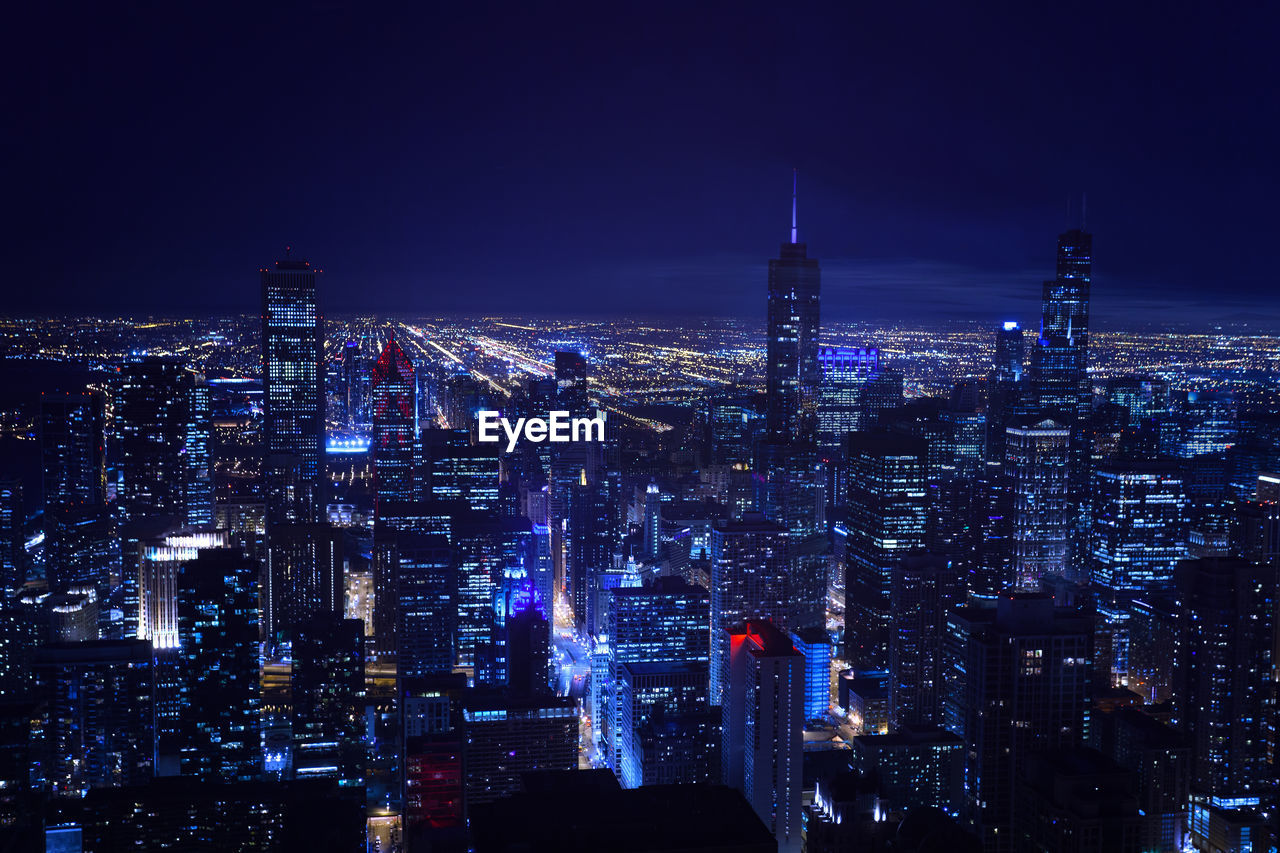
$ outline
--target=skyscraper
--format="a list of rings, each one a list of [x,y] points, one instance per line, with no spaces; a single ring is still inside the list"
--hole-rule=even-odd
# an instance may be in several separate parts
[[[1016,321],[1007,321],[997,330],[994,365],[989,377],[987,416],[987,459],[1003,463],[1004,453],[1005,429],[1019,408],[1024,387],[1025,353],[1025,340],[1022,328]]]
[[[179,713],[180,749],[182,772],[212,782],[250,781],[259,777],[262,767],[262,746],[260,725],[259,564],[235,548],[203,549],[180,567],[177,579],[177,632],[180,645],[181,709]]]
[[[889,709],[891,730],[899,731],[907,726],[936,725],[941,723],[945,671],[942,652],[948,617],[964,602],[963,580],[949,560],[932,554],[906,556],[892,569],[892,599],[894,603],[889,644]]]
[[[385,347],[373,369],[372,380],[373,412],[373,450],[376,498],[380,502],[386,500],[412,500],[418,495],[414,461],[418,429],[417,383],[414,365],[393,337]]]
[[[348,429],[355,429],[365,421],[367,405],[365,397],[365,388],[368,378],[367,373],[362,369],[364,365],[361,353],[360,340],[349,340],[343,345],[341,368],[341,405]]]
[[[1069,540],[1073,517],[1069,488],[1071,430],[1058,422],[1046,419],[1026,426],[1011,426],[1006,429],[1006,453],[1005,476],[1009,484],[1008,498],[1012,505],[1013,573],[1015,584],[1024,589],[1036,589],[1041,578],[1049,575],[1068,576],[1069,562]]]
[[[101,508],[106,504],[105,401],[101,392],[95,390],[78,393],[43,393],[40,402],[40,437],[44,500],[46,519],[62,516],[73,510]]]
[[[906,554],[918,553],[925,548],[926,520],[926,443],[916,437],[858,432],[848,438],[849,490],[846,553],[846,654],[856,670],[864,672],[888,670],[891,615],[891,583],[893,568]]]
[[[709,706],[707,701],[708,673],[706,662],[675,661],[671,662],[637,662],[621,664],[618,668],[618,765],[615,771],[624,787],[637,787],[643,783],[643,764],[644,730],[657,713],[665,719],[685,719],[708,714]]]
[[[1227,800],[1240,797],[1270,796],[1275,790],[1276,774],[1268,756],[1269,698],[1274,690],[1273,673],[1277,593],[1276,568],[1228,558],[1207,558],[1180,562],[1176,570],[1177,616],[1173,700],[1176,724],[1192,737],[1192,793]]]
[[[298,625],[293,648],[293,667],[291,684],[294,767],[297,778],[335,778],[343,787],[364,785],[365,765],[365,746],[363,741],[365,680],[364,665],[363,624],[360,620],[344,619],[340,613],[324,613],[309,618]]]
[[[709,663],[710,641],[707,592],[676,577],[661,577],[649,586],[620,588],[613,591],[608,616],[608,645],[606,665],[601,684],[597,685],[599,701],[593,712],[596,727],[602,736],[610,765],[621,778],[618,690],[621,666],[632,664],[649,663]]]
[[[579,352],[557,351],[554,356],[554,364],[557,395],[557,404],[578,416],[586,416],[590,407],[588,395],[588,381],[587,364],[585,359]]]
[[[969,607],[952,617],[948,628],[946,726],[966,741],[966,823],[982,835],[985,850],[998,853],[1017,849],[1011,836],[1015,820],[1015,781],[1031,752],[1080,746],[1087,734],[1091,703],[1093,626],[1089,617],[1055,605],[1051,597],[1042,593],[1002,593],[994,609]]]
[[[842,450],[845,437],[848,433],[862,428],[860,416],[863,384],[879,370],[879,350],[841,347],[820,347],[818,354],[820,377],[817,395],[817,445],[826,458],[834,461]]]
[[[1081,229],[1070,229],[1058,237],[1055,279],[1044,282],[1042,293],[1042,324],[1032,363],[1032,403],[1038,416],[1054,419],[1070,431],[1069,454],[1069,491],[1072,498],[1068,519],[1069,529],[1073,531],[1066,560],[1075,579],[1082,578],[1088,567],[1088,537],[1090,505],[1087,496],[1091,450],[1087,424],[1092,408],[1092,386],[1088,374],[1092,235]]]
[[[150,641],[155,650],[169,650],[179,648],[179,580],[180,568],[183,563],[196,559],[201,549],[225,547],[227,538],[225,531],[202,532],[174,530],[159,538],[142,543],[138,568],[137,638]]]
[[[280,524],[272,529],[264,576],[263,616],[266,639],[270,645],[289,640],[301,624],[314,616],[322,614],[342,614],[344,607],[345,581],[344,541],[342,531],[327,524]]]
[[[90,788],[143,784],[155,771],[156,728],[155,719],[155,685],[150,644],[140,640],[96,640],[91,642],[47,645],[36,652],[35,668],[38,682],[49,705],[48,724],[45,734],[52,759],[44,773],[52,792],[82,794]]]
[[[491,802],[521,791],[523,774],[539,770],[576,770],[578,765],[579,719],[575,700],[570,697],[540,697],[510,698],[494,693],[478,691],[466,696],[464,713],[466,740],[464,759],[467,806]]]
[[[25,583],[27,566],[25,542],[26,509],[21,479],[2,478],[0,482],[0,596],[18,589]]]
[[[128,519],[148,515],[170,515],[189,525],[207,525],[213,521],[213,490],[210,472],[210,419],[208,389],[201,377],[190,371],[180,357],[146,356],[127,360],[120,369],[119,397],[115,410],[121,453],[121,491],[118,502]]]
[[[380,533],[382,541],[394,536],[395,590],[395,640],[399,677],[413,678],[451,671],[454,661],[454,634],[456,626],[456,573],[447,537],[440,534]]]
[[[616,542],[616,509],[608,481],[599,470],[594,478],[589,478],[584,467],[577,482],[566,489],[567,511],[564,525],[566,586],[575,619],[579,627],[594,635],[602,629],[596,600],[601,581],[613,564],[613,554]]]
[[[741,520],[716,523],[712,530],[711,539],[710,605],[711,635],[715,645],[712,650],[710,703],[718,707],[722,704],[730,663],[729,630],[747,619],[772,619],[779,625],[785,625],[786,616],[792,609],[788,595],[789,535],[785,528],[756,514],[749,514]]]
[[[1092,391],[1087,379],[1090,301],[1092,234],[1080,229],[1072,229],[1058,236],[1056,278],[1044,282],[1042,292],[1042,325],[1032,364],[1032,375],[1037,408],[1045,414],[1053,414],[1073,426],[1087,417],[1091,408]]]
[[[801,849],[801,795],[803,786],[802,749],[804,718],[804,658],[785,635],[768,620],[752,620],[730,631],[731,662],[722,709],[722,770],[725,784],[742,791],[758,816],[776,837],[781,852],[792,853]]]
[[[105,431],[105,400],[102,393],[96,390],[79,393],[45,393],[40,396],[40,437],[44,507],[46,573],[51,591],[59,592],[93,587],[100,600],[106,597],[111,566],[112,525],[107,510]]]
[[[274,270],[261,270],[263,317],[263,384],[265,464],[269,522],[311,522],[319,520],[324,504],[323,480],[325,409],[322,366],[324,341],[317,299],[317,270],[304,260],[277,260]]]
[[[455,649],[456,663],[461,666],[477,666],[477,648],[492,639],[494,597],[504,577],[505,569],[526,566],[533,547],[532,525],[525,518],[500,516],[492,512],[477,512],[459,515],[453,522],[452,540],[457,568],[457,592],[456,599],[457,629]]]
[[[1169,591],[1172,587],[1174,568],[1186,555],[1187,500],[1182,475],[1177,468],[1156,463],[1119,462],[1102,467],[1095,473],[1093,495],[1092,581],[1109,591],[1136,590]]]
[[[801,408],[819,384],[818,341],[820,314],[820,271],[817,259],[807,257],[806,244],[798,241],[796,222],[796,201],[794,187],[790,241],[782,243],[779,258],[769,261],[766,363],[768,405],[767,428],[772,440],[785,440],[796,434],[800,427]]]
[[[427,429],[422,432],[423,449],[426,465],[429,497],[445,500],[464,499],[473,510],[495,510],[499,500],[499,460],[495,445],[472,443],[468,432],[464,429],[448,430]]]

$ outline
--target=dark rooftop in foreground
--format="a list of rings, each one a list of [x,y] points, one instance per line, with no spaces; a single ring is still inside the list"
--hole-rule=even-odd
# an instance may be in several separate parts
[[[776,841],[738,791],[719,785],[658,785],[622,790],[610,770],[590,771],[555,771],[525,775],[523,793],[473,808],[470,821],[477,853],[534,853],[573,850],[605,850],[626,853],[656,853],[660,851],[708,851],[714,853],[777,853]]]

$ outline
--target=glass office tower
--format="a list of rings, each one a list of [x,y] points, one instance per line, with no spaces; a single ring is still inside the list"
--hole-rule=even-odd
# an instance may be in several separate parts
[[[263,382],[265,461],[264,472],[267,489],[268,519],[270,523],[319,521],[323,508],[323,462],[325,423],[325,399],[323,389],[323,345],[322,321],[317,304],[317,270],[304,260],[277,260],[274,269],[261,271],[263,318]]]

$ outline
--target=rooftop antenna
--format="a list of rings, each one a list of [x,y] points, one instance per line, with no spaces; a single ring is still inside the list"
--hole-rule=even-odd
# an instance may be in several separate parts
[[[1082,191],[1082,208],[1081,231],[1087,231],[1087,192]]]
[[[790,243],[795,244],[798,242],[797,237],[797,205],[796,201],[797,197],[797,169],[793,167],[793,198]]]
[[[285,252],[286,256],[286,259],[290,257],[291,255],[291,245],[287,245],[286,248]]]

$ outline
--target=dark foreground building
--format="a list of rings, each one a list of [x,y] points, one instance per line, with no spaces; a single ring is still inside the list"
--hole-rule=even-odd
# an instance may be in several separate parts
[[[155,779],[147,785],[112,789],[92,789],[84,799],[65,801],[47,818],[47,825],[81,830],[82,853],[109,853],[122,850],[197,853],[227,851],[271,851],[275,853],[349,853],[365,847],[365,793],[363,788],[341,788],[331,780],[311,780],[282,783],[249,782],[216,786],[193,777]]]
[[[740,793],[721,785],[657,785],[623,790],[609,770],[527,774],[523,780],[524,792],[472,809],[471,822],[476,853],[607,850],[622,853],[656,853],[660,851],[696,851],[704,853],[777,853],[775,840]]]

